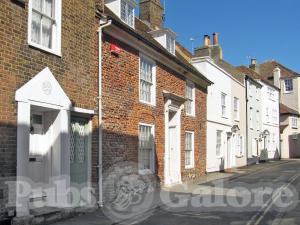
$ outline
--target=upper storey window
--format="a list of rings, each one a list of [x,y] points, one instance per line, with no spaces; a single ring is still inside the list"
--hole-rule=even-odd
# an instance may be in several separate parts
[[[164,29],[155,30],[150,32],[150,33],[156,41],[160,43],[167,51],[174,55],[175,55],[175,46],[176,34],[171,30],[167,28],[162,28]]]
[[[132,27],[134,27],[134,4],[130,3],[130,1],[125,0],[121,0],[121,19],[127,24]]]
[[[175,55],[175,38],[171,37],[173,36],[168,35],[166,36],[167,44],[167,49],[171,54]]]
[[[285,80],[284,81],[284,87],[285,93],[289,93],[293,92],[293,79],[287,79]]]
[[[28,36],[28,40],[29,44],[33,46],[52,53],[55,54],[60,55],[61,49],[60,51],[61,41],[61,0],[29,0],[29,13]]]

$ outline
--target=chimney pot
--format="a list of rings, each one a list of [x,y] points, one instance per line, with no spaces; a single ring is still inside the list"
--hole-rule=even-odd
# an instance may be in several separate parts
[[[210,39],[209,35],[204,35],[204,47],[209,47],[210,45]]]
[[[213,45],[218,46],[219,44],[219,39],[218,34],[219,33],[215,32],[213,34]]]

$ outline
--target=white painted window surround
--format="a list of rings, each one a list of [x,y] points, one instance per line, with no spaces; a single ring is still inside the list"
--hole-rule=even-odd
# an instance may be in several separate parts
[[[185,141],[185,168],[189,169],[194,168],[194,136],[194,132],[190,132],[188,131],[186,132]]]
[[[44,51],[49,52],[56,55],[61,56],[61,22],[62,0],[29,0],[28,25],[28,43],[29,45],[40,49]]]
[[[138,155],[139,161],[139,170],[141,174],[146,174],[153,173],[154,171],[154,139],[155,141],[154,134],[155,136],[154,129],[154,125],[151,124],[139,123],[139,151]]]
[[[227,105],[226,107],[227,102],[226,97],[228,96],[224,93],[221,93],[221,114],[223,118],[226,118],[227,114]]]
[[[284,82],[284,93],[289,93],[293,92],[293,79],[285,79]]]
[[[129,26],[134,28],[135,22],[134,24],[135,16],[135,11],[134,7],[135,7],[132,1],[126,0],[121,0],[120,5],[120,12],[121,12],[120,16],[121,20],[125,22]]]
[[[143,55],[140,55],[140,71],[139,75],[140,79],[139,84],[139,91],[140,95],[139,96],[140,102],[148,104],[155,106],[156,102],[156,65],[154,61],[147,57]]]
[[[185,107],[186,107],[186,114],[189,116],[195,116],[195,84],[192,82],[188,80],[186,82],[186,99],[187,99]]]

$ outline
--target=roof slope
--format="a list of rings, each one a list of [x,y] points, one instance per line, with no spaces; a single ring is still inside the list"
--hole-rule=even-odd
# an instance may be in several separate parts
[[[237,69],[254,80],[260,80],[266,84],[273,87],[274,88],[278,90],[280,89],[277,87],[271,82],[265,78],[263,77],[252,69],[249,68],[245,66],[240,66],[238,67],[237,68]]]
[[[229,63],[222,59],[218,59],[220,60],[214,60],[214,63],[231,75],[238,81],[243,84],[244,84],[244,82],[245,76],[237,69]]]
[[[285,105],[281,103],[280,104],[280,114],[283,115],[293,115],[300,116],[300,115],[296,110],[292,109]]]
[[[262,76],[266,79],[270,80],[274,78],[273,72],[276,67],[279,67],[281,70],[281,77],[284,78],[288,78],[299,77],[300,75],[300,74],[284,66],[278,62],[273,60],[272,61],[268,61],[259,65],[260,71],[261,76]]]
[[[158,51],[184,68],[199,77],[209,85],[213,83],[202,74],[189,62],[186,59],[176,52],[175,56],[169,52],[158,42],[155,40],[149,32],[151,30],[148,25],[139,19],[135,17],[135,29],[126,24],[107,7],[105,7],[105,14],[112,20],[114,24],[130,33],[143,42]],[[101,16],[101,11],[97,13]]]

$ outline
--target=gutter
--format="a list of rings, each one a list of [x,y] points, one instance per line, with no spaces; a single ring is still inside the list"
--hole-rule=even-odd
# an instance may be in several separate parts
[[[99,179],[98,183],[99,191],[99,199],[98,203],[99,207],[103,207],[103,192],[102,188],[103,184],[103,178],[102,174],[103,170],[103,155],[102,142],[103,133],[102,128],[103,130],[102,115],[102,37],[103,29],[111,25],[113,21],[105,19],[107,20],[104,20],[106,21],[100,20],[100,25],[98,29],[98,55],[99,59],[98,70],[98,130],[99,128],[98,135],[99,135],[98,140],[98,175]]]

